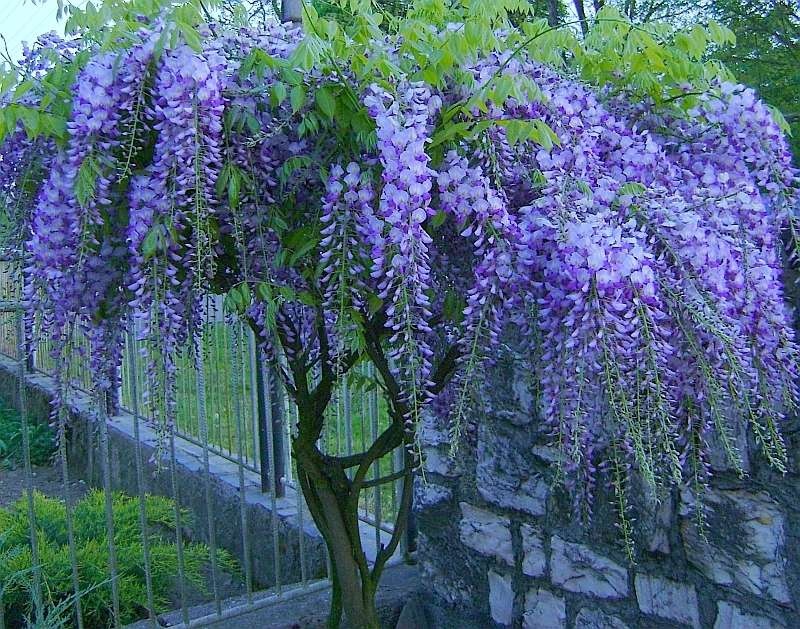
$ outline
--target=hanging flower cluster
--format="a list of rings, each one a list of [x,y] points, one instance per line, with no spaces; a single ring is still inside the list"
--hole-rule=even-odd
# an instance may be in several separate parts
[[[469,161],[452,150],[446,157],[437,179],[441,207],[444,212],[452,214],[463,238],[472,238],[476,263],[474,269],[474,283],[468,290],[464,313],[463,335],[460,341],[463,347],[462,361],[465,365],[458,378],[458,394],[453,411],[452,432],[453,444],[459,443],[464,414],[468,407],[467,397],[472,391],[471,379],[475,376],[476,369],[485,359],[485,348],[494,346],[498,341],[504,312],[513,302],[515,291],[519,286],[519,279],[515,264],[515,244],[520,241],[519,227],[508,211],[502,192],[495,189],[480,166],[470,167]]]
[[[428,322],[432,315],[430,308],[431,273],[429,247],[432,241],[423,224],[436,212],[431,206],[431,194],[435,174],[429,165],[430,159],[426,151],[431,116],[438,110],[441,99],[433,96],[425,85],[400,85],[398,98],[373,84],[364,101],[376,124],[383,185],[376,214],[382,226],[381,232],[374,232],[372,241],[373,277],[378,279],[378,296],[388,302],[387,325],[393,332],[390,342],[395,348],[393,356],[402,381],[406,385],[411,409],[408,425],[413,427],[419,416],[416,406],[426,386],[432,352],[425,338],[432,331]]]
[[[338,164],[332,168],[323,202],[320,221],[322,225],[320,246],[322,250],[321,261],[324,267],[321,282],[325,288],[324,299],[325,307],[334,314],[339,325],[347,325],[346,320],[351,309],[363,309],[365,291],[361,278],[364,273],[364,261],[367,255],[359,238],[358,231],[369,227],[372,216],[371,205],[374,195],[370,181],[362,181],[362,170],[356,162],[350,162],[346,171]]]
[[[92,333],[96,369],[110,388],[119,356],[121,322],[132,317],[152,348],[149,383],[159,413],[174,417],[175,355],[204,325],[203,298],[211,292],[227,292],[230,304],[257,329],[272,359],[288,359],[295,371],[280,368],[289,388],[305,387],[323,367],[343,371],[382,342],[388,358],[381,384],[399,388],[398,408],[410,439],[423,406],[441,395],[455,398],[450,407],[456,440],[482,364],[491,354],[505,325],[515,321],[537,338],[535,368],[542,417],[565,456],[568,483],[589,500],[597,470],[612,465],[619,476],[633,465],[654,488],[664,479],[707,478],[709,436],[718,437],[735,466],[740,465],[733,423],[745,421],[777,467],[785,458],[779,426],[795,404],[798,352],[783,287],[781,230],[795,225],[800,186],[785,141],[768,108],[740,85],[715,83],[686,117],[649,103],[613,98],[527,58],[521,50],[476,57],[447,88],[425,84],[388,39],[372,42],[395,63],[392,79],[349,81],[364,69],[333,64],[325,73],[299,55],[309,53],[296,29],[273,25],[266,32],[202,33],[200,46],[145,29],[126,50],[91,54],[75,84],[66,144],[48,156],[29,224],[29,299],[62,345],[67,323],[77,318]],[[1,191],[9,198],[22,186],[24,148],[20,128],[2,145]],[[519,86],[492,99],[494,82]]]

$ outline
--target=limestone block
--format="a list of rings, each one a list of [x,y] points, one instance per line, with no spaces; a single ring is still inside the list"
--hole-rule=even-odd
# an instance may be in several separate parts
[[[678,582],[659,577],[641,574],[637,574],[635,578],[635,588],[637,600],[640,610],[644,613],[691,626],[696,629],[700,629],[700,621],[697,594],[693,585]]]
[[[704,503],[708,511],[707,541],[701,537],[693,519],[687,518],[682,525],[682,534],[688,560],[700,570],[706,577],[719,584],[729,586],[783,603],[790,603],[791,599],[786,578],[786,550],[785,517],[777,503],[764,493],[752,493],[740,490],[709,490],[704,496]]]
[[[630,629],[622,620],[615,616],[604,613],[598,609],[581,608],[578,613],[575,620],[574,629]]]
[[[464,545],[485,555],[492,556],[509,565],[514,565],[514,557],[509,519],[465,503],[461,501],[462,518],[460,524],[460,539]]]
[[[556,596],[547,590],[540,588],[533,588],[526,594],[523,621],[523,629],[564,629],[566,621],[566,609],[564,599]]]
[[[488,574],[489,590],[489,605],[492,619],[496,622],[502,625],[511,625],[513,618],[513,612],[514,594],[511,576],[502,575],[490,570]]]
[[[569,591],[587,594],[603,598],[623,598],[629,594],[627,570],[612,560],[596,553],[586,546],[579,544],[567,542],[554,535],[551,541],[551,558],[550,563],[551,579],[553,583]]]
[[[425,482],[419,479],[415,483],[415,494],[414,507],[420,510],[425,510],[449,501],[452,499],[452,491],[447,487],[431,482]]]
[[[488,426],[482,424],[479,428],[478,445],[477,484],[480,495],[487,501],[502,507],[510,508],[538,516],[545,514],[549,488],[548,483],[533,468],[525,457],[518,441],[507,435],[500,434]]]
[[[719,601],[717,605],[717,615],[713,629],[783,629],[784,625],[764,616],[758,616],[743,612],[740,608],[726,601]]]
[[[522,569],[524,574],[529,576],[536,577],[543,576],[546,568],[546,557],[544,547],[544,541],[539,530],[532,526],[523,523],[520,528],[522,540],[523,557],[522,562]]]

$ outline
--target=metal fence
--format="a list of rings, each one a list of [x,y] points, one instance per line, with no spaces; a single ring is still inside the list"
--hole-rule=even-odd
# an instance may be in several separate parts
[[[120,409],[130,420],[133,438],[129,459],[135,471],[135,490],[125,497],[114,488],[115,464],[109,426],[105,404],[93,404],[101,420],[94,426],[86,456],[98,458],[98,493],[83,494],[65,437],[59,440],[50,475],[58,478],[55,485],[42,485],[48,466],[35,470],[38,427],[48,418],[28,416],[26,382],[31,374],[53,376],[56,366],[47,340],[26,341],[19,302],[21,291],[20,273],[11,262],[0,261],[0,355],[15,362],[19,384],[16,394],[22,460],[16,463],[26,491],[16,504],[0,504],[0,629],[4,626],[4,604],[10,590],[27,588],[30,614],[46,608],[78,627],[120,626],[133,619],[128,599],[131,589],[136,593],[133,609],[155,624],[156,613],[174,609],[173,623],[192,626],[229,617],[323,585],[306,533],[310,517],[295,482],[289,444],[298,413],[261,359],[251,329],[223,314],[220,300],[209,299],[200,361],[194,360],[187,346],[178,358],[177,418],[165,441],[167,467],[160,472],[169,502],[154,502],[146,444],[156,427],[147,419],[142,348],[133,330],[127,332],[117,395]],[[341,387],[328,419],[320,447],[330,454],[349,454],[365,450],[389,423],[386,406],[367,366]],[[364,540],[377,551],[385,542],[398,509],[402,481],[374,486],[361,499]],[[227,474],[238,495],[238,525],[219,535],[217,481]],[[77,333],[70,377],[76,391],[91,399],[93,391],[86,340]],[[371,471],[376,480],[403,468],[400,449],[378,462]],[[256,531],[251,510],[252,494],[261,490],[270,520]],[[195,454],[198,468],[189,488],[179,469],[182,455]],[[102,524],[92,520],[97,539],[86,539],[86,513],[97,507]],[[44,606],[56,587],[46,572],[58,563],[61,594]],[[271,557],[261,557],[254,548],[256,532],[259,540],[271,537]],[[11,545],[16,530],[9,522],[27,522],[27,539]],[[58,513],[58,544],[49,538],[47,519]],[[103,556],[102,579],[88,574],[99,569],[87,556],[91,551]],[[195,513],[185,497],[190,493],[202,494]],[[256,567],[269,564],[267,579],[259,578]],[[222,601],[234,593],[240,597],[229,609]],[[204,612],[192,611],[195,602],[211,605]],[[280,518],[291,511],[294,531]],[[67,419],[57,417],[56,428],[63,430]],[[19,616],[20,603],[10,609]],[[123,521],[122,511],[134,519]],[[21,570],[7,572],[18,563]]]

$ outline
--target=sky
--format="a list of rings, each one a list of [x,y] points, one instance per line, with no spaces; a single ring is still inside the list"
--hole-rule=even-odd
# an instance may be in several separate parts
[[[0,0],[0,33],[5,37],[12,58],[18,59],[22,53],[22,41],[33,42],[41,34],[54,30],[63,35],[64,21],[58,22],[56,18],[57,0],[36,0],[36,4],[31,0]],[[83,6],[87,0],[72,0],[72,4]]]

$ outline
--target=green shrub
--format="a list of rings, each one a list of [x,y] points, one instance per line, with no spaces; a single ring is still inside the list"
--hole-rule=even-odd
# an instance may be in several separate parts
[[[102,491],[92,491],[74,506],[74,529],[83,615],[86,627],[107,627],[113,624],[112,597],[108,564],[109,554],[105,514],[105,499]],[[0,583],[6,584],[0,591],[0,601],[12,626],[26,624],[24,619],[35,615],[30,594],[30,574],[32,570],[27,504],[24,497],[8,509],[0,509],[0,559]],[[139,519],[139,500],[120,493],[113,493],[114,538],[117,556],[121,622],[126,625],[146,616],[146,590],[143,545]],[[68,541],[65,504],[60,500],[47,497],[37,492],[34,497],[38,545],[46,605],[60,608],[73,595],[72,574]],[[169,596],[177,590],[178,564],[173,522],[174,502],[164,497],[146,496],[146,506],[152,582],[157,612],[169,610]],[[210,557],[209,548],[204,544],[186,543],[183,548],[186,580],[200,592],[207,593],[206,572]],[[222,570],[237,573],[236,562],[226,551],[218,551],[217,560]],[[183,510],[182,519],[187,527],[193,523],[188,511]],[[25,579],[14,578],[19,574],[27,574]]]
[[[23,461],[22,436],[22,424],[19,414],[15,411],[5,407],[0,402],[0,468],[13,468],[21,466]],[[45,465],[49,464],[55,452],[56,447],[55,434],[52,428],[45,423],[29,422],[29,432],[31,461],[33,465]]]

